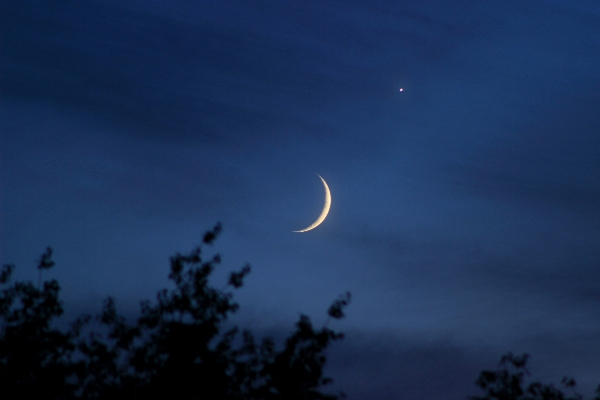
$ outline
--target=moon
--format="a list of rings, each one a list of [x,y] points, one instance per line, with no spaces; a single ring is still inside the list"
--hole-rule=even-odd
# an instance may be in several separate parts
[[[294,231],[292,232],[300,233],[310,231],[318,226],[324,221],[327,216],[330,209],[331,203],[331,194],[328,186],[325,180],[321,176],[317,174],[321,180],[324,186],[325,190],[325,198],[324,207],[321,213],[315,222],[306,228],[301,230]]]

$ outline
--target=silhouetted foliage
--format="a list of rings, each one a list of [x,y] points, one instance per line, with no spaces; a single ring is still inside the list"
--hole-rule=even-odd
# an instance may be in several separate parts
[[[159,291],[155,301],[142,301],[140,316],[132,323],[118,314],[114,300],[107,297],[98,316],[83,315],[65,332],[53,327],[53,321],[64,313],[59,297],[60,287],[56,280],[41,282],[41,272],[54,266],[51,249],[47,248],[38,262],[40,281],[36,287],[30,282],[9,282],[15,266],[5,264],[0,270],[0,285],[4,287],[0,293],[0,394],[3,399],[139,399],[156,398],[248,400],[334,400],[341,396],[322,393],[321,388],[332,382],[331,378],[323,376],[326,359],[324,352],[331,343],[344,336],[326,327],[330,320],[344,318],[344,308],[350,303],[350,293],[346,293],[335,300],[328,310],[328,320],[322,328],[315,329],[307,316],[302,315],[280,350],[269,336],[258,343],[251,332],[233,327],[225,330],[222,323],[239,308],[231,293],[210,287],[208,279],[220,260],[218,255],[206,260],[201,257],[202,246],[212,244],[222,229],[219,225],[204,235],[202,244],[186,255],[177,254],[170,259],[170,279],[175,287]],[[502,357],[498,370],[481,372],[476,384],[485,392],[484,396],[473,396],[470,400],[578,400],[582,397],[574,392],[575,379],[565,377],[561,383],[574,394],[569,397],[554,386],[535,382],[525,385],[529,355],[515,356],[509,353]],[[238,289],[251,269],[247,264],[239,271],[230,274],[227,286]],[[93,319],[100,323],[100,332],[91,328]],[[600,400],[600,387],[594,400]]]
[[[37,288],[30,283],[17,282],[3,289],[0,298],[0,388],[2,395],[14,393],[16,398],[81,399],[120,399],[155,398],[200,399],[332,399],[339,396],[321,393],[321,388],[332,380],[322,375],[325,362],[324,350],[333,342],[344,337],[326,327],[315,329],[307,316],[302,315],[282,348],[278,350],[272,338],[264,338],[259,345],[250,331],[239,332],[237,326],[223,331],[222,323],[239,308],[231,293],[213,288],[208,283],[209,276],[221,259],[218,255],[206,260],[201,257],[201,245],[187,255],[178,254],[170,259],[170,278],[175,288],[159,290],[155,302],[142,301],[140,317],[132,324],[119,315],[112,297],[105,300],[101,312],[95,319],[103,328],[99,333],[91,328],[92,317],[86,314],[76,320],[67,333],[52,327],[52,321],[63,313],[58,284],[54,279]],[[240,272],[232,272],[227,285],[235,289],[240,288],[250,268],[247,264]],[[342,308],[349,304],[349,292],[344,298],[335,302],[329,310],[329,316],[338,319],[343,317]],[[52,252],[49,247],[40,259],[38,269],[47,269],[53,267]],[[0,272],[0,284],[8,285],[14,267],[6,264]],[[203,244],[211,244],[222,229],[218,225],[204,235]]]
[[[502,357],[498,369],[493,371],[487,370],[482,371],[475,384],[485,391],[485,396],[478,396],[468,397],[472,400],[581,400],[582,396],[578,394],[574,390],[576,383],[574,378],[564,377],[561,382],[565,388],[573,393],[570,397],[551,384],[543,384],[539,382],[533,382],[524,387],[525,376],[529,376],[530,374],[526,367],[527,362],[530,357],[528,353],[521,356],[516,356],[511,353],[508,353]],[[597,395],[593,400],[600,400],[600,384],[596,390]]]
[[[74,386],[64,379],[72,374],[73,368],[70,357],[75,348],[74,338],[70,332],[65,333],[51,327],[52,320],[64,313],[59,297],[60,286],[56,280],[43,282],[43,287],[37,289],[31,282],[17,282],[0,292],[0,387],[3,393],[17,393],[13,389],[18,389],[19,398],[66,398],[74,390]],[[41,270],[50,268],[54,265],[51,259],[52,250],[48,248],[42,256],[37,268]],[[14,265],[3,265],[0,275],[0,284],[8,284]]]

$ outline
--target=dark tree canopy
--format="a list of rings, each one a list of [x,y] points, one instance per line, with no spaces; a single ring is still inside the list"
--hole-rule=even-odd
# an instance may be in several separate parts
[[[52,322],[64,312],[60,298],[58,281],[50,280],[37,287],[30,282],[9,284],[13,266],[5,265],[0,272],[0,284],[5,286],[0,295],[0,389],[3,395],[13,393],[19,398],[68,399],[72,398],[97,399],[175,398],[180,399],[324,399],[338,399],[337,395],[325,394],[320,390],[332,380],[322,375],[325,362],[324,350],[332,343],[344,336],[326,327],[315,329],[307,316],[303,314],[280,350],[269,336],[258,343],[250,331],[235,327],[225,330],[222,323],[239,308],[231,292],[215,289],[208,284],[209,277],[220,260],[218,255],[208,259],[202,258],[202,246],[212,244],[222,228],[218,225],[204,235],[203,244],[186,255],[178,254],[171,258],[169,277],[175,288],[159,290],[155,302],[142,301],[140,317],[132,324],[118,314],[113,298],[106,299],[100,314],[94,318],[104,327],[99,333],[90,329],[91,315],[81,316],[66,333],[53,327]],[[344,317],[343,310],[351,298],[347,292],[329,308],[329,317],[337,319]],[[238,272],[231,273],[227,286],[235,289],[240,288],[251,267],[245,266]],[[53,267],[52,250],[48,248],[38,264],[39,271]]]
[[[567,392],[572,394],[565,393],[551,384],[543,384],[539,382],[532,382],[526,385],[525,382],[525,377],[531,375],[526,367],[527,362],[530,357],[528,353],[521,356],[516,356],[511,353],[507,353],[502,358],[497,370],[485,370],[481,372],[475,384],[485,391],[485,396],[473,396],[468,399],[473,400],[581,400],[584,398],[575,391],[576,381],[572,378],[564,377],[561,382]],[[596,396],[593,400],[600,400],[600,384],[596,390]]]
[[[100,315],[79,317],[67,331],[57,329],[52,322],[63,314],[63,305],[59,298],[60,286],[56,280],[41,281],[42,271],[53,267],[52,250],[47,248],[38,262],[40,277],[37,287],[30,282],[10,282],[14,265],[4,265],[0,271],[0,361],[0,395],[2,399],[141,399],[156,398],[247,400],[334,400],[345,396],[322,393],[322,388],[333,381],[323,371],[326,360],[324,352],[333,341],[341,339],[343,335],[324,326],[316,330],[307,316],[302,315],[283,346],[277,346],[272,338],[266,337],[258,342],[250,331],[224,327],[225,320],[238,309],[231,292],[216,289],[209,285],[209,277],[221,260],[218,255],[208,259],[203,259],[201,247],[212,244],[222,229],[218,225],[204,235],[203,243],[187,255],[178,254],[170,258],[170,278],[174,287],[159,291],[155,301],[142,301],[140,316],[132,323],[119,315],[112,297],[105,299]],[[516,356],[509,353],[502,358],[498,370],[483,370],[475,383],[486,393],[469,400],[579,400],[583,398],[574,391],[575,380],[565,377],[562,382],[570,396],[554,386],[533,382],[526,385],[528,355]],[[351,296],[347,293],[335,300],[328,310],[328,320],[342,318]],[[231,273],[226,287],[239,289],[250,269],[247,264],[238,272]],[[600,385],[595,400],[600,400]]]

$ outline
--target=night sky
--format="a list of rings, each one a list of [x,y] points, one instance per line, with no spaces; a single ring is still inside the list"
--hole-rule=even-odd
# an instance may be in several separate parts
[[[37,280],[36,261],[47,246],[53,247],[56,266],[44,276],[60,280],[67,321],[84,312],[99,312],[103,298],[114,295],[119,311],[134,318],[141,300],[150,299],[168,283],[168,258],[177,252],[189,252],[218,221],[224,231],[207,254],[220,253],[224,261],[212,277],[215,287],[222,287],[229,272],[250,263],[252,271],[235,297],[241,307],[232,322],[251,329],[258,335],[285,336],[303,312],[320,328],[332,301],[347,290],[354,296],[344,319],[327,325],[347,335],[328,351],[327,374],[335,378],[329,392],[345,391],[349,399],[459,399],[480,393],[474,384],[480,370],[494,368],[507,351],[532,354],[529,369],[537,380],[558,383],[565,374],[576,378],[580,393],[590,397],[600,379],[600,2],[596,1],[206,1],[0,1],[0,183],[0,263],[16,263],[15,278]],[[312,224],[323,208],[323,186],[317,174],[326,180],[333,194],[330,214],[320,227],[305,233],[291,233]]]

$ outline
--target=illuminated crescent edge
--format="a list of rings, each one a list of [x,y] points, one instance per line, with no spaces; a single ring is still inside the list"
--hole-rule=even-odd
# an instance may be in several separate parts
[[[292,232],[300,233],[310,231],[318,226],[324,221],[327,216],[330,209],[331,203],[331,194],[328,186],[324,179],[319,175],[317,174],[322,181],[325,189],[325,198],[324,207],[321,213],[315,222],[306,228],[302,230],[294,231]]]

